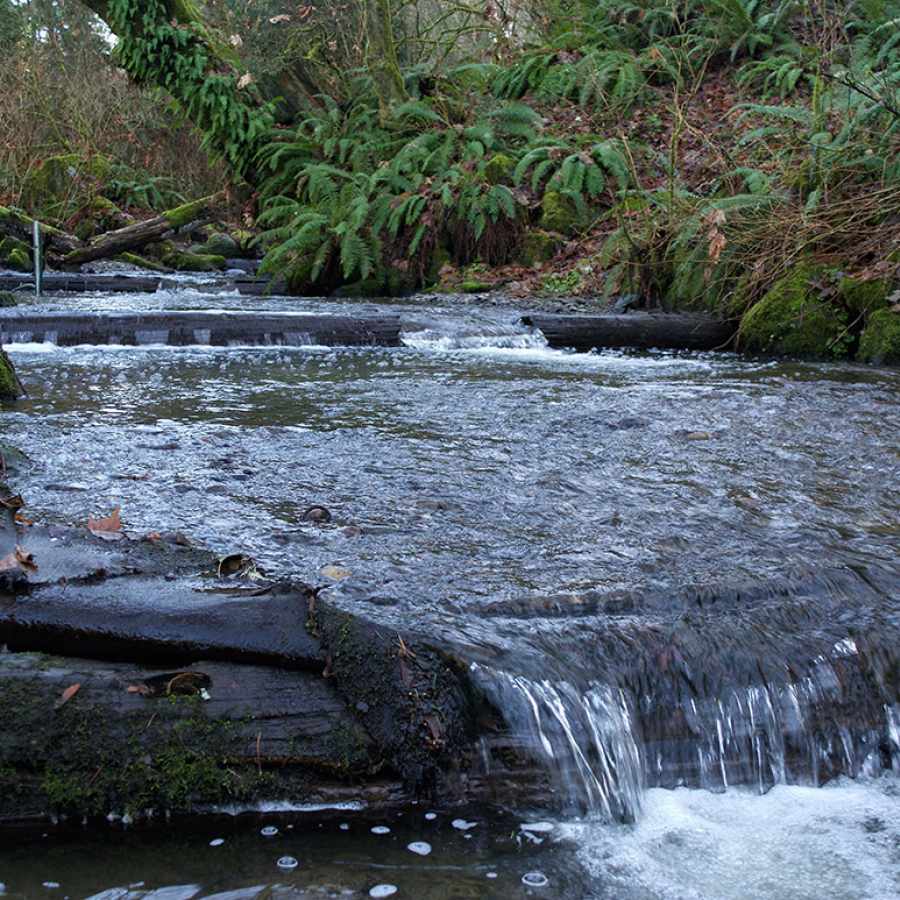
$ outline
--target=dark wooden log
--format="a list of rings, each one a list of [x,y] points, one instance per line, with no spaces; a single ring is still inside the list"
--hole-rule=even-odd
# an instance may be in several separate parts
[[[66,292],[80,293],[93,292],[116,293],[155,293],[165,283],[163,278],[152,276],[130,276],[66,274],[45,274],[42,280],[42,288],[45,293]],[[22,275],[0,275],[0,290],[20,290],[29,288],[33,291],[34,277],[23,273]]]
[[[63,264],[73,266],[100,259],[115,257],[122,252],[139,250],[148,244],[161,239],[167,234],[189,224],[204,224],[211,208],[224,199],[224,191],[162,213],[158,216],[95,237],[86,245],[73,250],[64,257]]]
[[[733,350],[736,328],[727,322],[704,315],[632,313],[619,315],[556,315],[535,313],[522,316],[521,324],[538,329],[553,348],[569,348],[579,351],[610,348],[662,349],[679,349],[695,351]]]
[[[0,826],[27,823],[61,813],[104,816],[110,812],[138,817],[143,811],[202,812],[211,805],[281,803],[311,804],[408,799],[397,779],[375,775],[383,762],[379,750],[329,680],[318,675],[253,666],[202,662],[182,672],[30,653],[0,655]]]
[[[84,313],[35,313],[14,309],[0,316],[0,343],[49,342],[64,346],[87,344],[112,344],[131,345],[164,344],[176,346],[203,345],[224,346],[241,344],[300,346],[307,345],[345,346],[371,345],[399,346],[401,322],[398,316],[355,317],[283,313],[213,312],[176,312],[162,311],[140,314],[112,312]]]
[[[31,246],[33,238],[33,220],[18,210],[0,206],[0,236],[7,235],[22,241]],[[60,230],[42,223],[41,227],[42,239],[45,253],[52,258],[61,258],[69,253],[73,252],[82,246],[82,242],[76,237]]]

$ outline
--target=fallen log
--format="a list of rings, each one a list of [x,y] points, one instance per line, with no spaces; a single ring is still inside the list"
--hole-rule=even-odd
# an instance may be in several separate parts
[[[690,314],[667,314],[633,313],[617,315],[557,315],[537,313],[523,316],[520,321],[523,325],[540,330],[552,348],[568,348],[583,352],[607,348],[666,349],[700,351],[729,350],[733,348],[736,330],[730,323],[707,316]]]
[[[24,242],[31,246],[33,238],[33,220],[18,210],[0,206],[0,236],[8,236]],[[78,238],[61,230],[41,223],[41,232],[45,253],[52,258],[61,258],[81,247],[82,243]]]
[[[224,192],[220,192],[164,212],[158,216],[95,237],[86,245],[72,250],[62,260],[64,265],[73,266],[101,259],[111,258],[123,252],[139,250],[148,244],[162,239],[166,234],[190,224],[202,224],[208,220],[208,214],[211,208],[224,199]]]
[[[112,312],[92,313],[31,313],[14,309],[0,316],[0,343],[53,343],[63,347],[90,344],[143,345],[162,344],[175,346],[212,345],[356,346],[363,345],[399,346],[401,325],[399,316],[356,317],[291,313],[276,313],[159,311],[140,314]]]

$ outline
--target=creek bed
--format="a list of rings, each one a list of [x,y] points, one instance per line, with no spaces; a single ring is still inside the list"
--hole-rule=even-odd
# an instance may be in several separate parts
[[[859,367],[746,360],[727,355],[569,353],[549,349],[510,312],[445,304],[263,300],[207,294],[198,288],[145,296],[83,297],[62,301],[78,309],[227,308],[400,315],[405,327],[400,348],[11,347],[30,399],[3,413],[4,436],[31,454],[36,466],[15,481],[33,512],[71,522],[121,506],[125,526],[134,532],[183,531],[221,553],[247,552],[267,571],[325,586],[329,600],[388,626],[436,635],[485,665],[522,678],[502,697],[552,706],[569,700],[558,685],[582,683],[595,666],[594,630],[681,628],[690,615],[674,598],[737,585],[775,585],[788,574],[837,570],[861,578],[859,590],[831,574],[804,588],[800,636],[812,652],[845,610],[856,625],[878,614],[873,628],[896,628],[900,549],[900,373]],[[627,714],[617,720],[613,702],[601,717],[619,774],[595,789],[611,811],[637,815],[637,826],[572,825],[547,871],[551,886],[529,889],[519,882],[539,846],[526,843],[505,888],[492,894],[456,875],[429,895],[409,881],[402,896],[517,896],[511,888],[531,896],[712,897],[689,862],[708,853],[737,887],[720,897],[813,897],[810,869],[778,870],[778,842],[760,843],[771,878],[741,892],[741,880],[759,860],[727,858],[744,824],[795,803],[801,832],[833,807],[830,794],[781,785],[745,805],[708,793],[644,791],[648,772],[620,773],[633,744],[643,752]],[[897,840],[884,810],[899,802],[893,777],[870,759],[848,751],[834,772],[877,777],[876,782],[825,788],[853,800],[847,817],[827,812],[820,840],[798,841],[796,853],[833,852],[835,845]],[[781,665],[786,649],[740,611],[748,595],[737,590],[735,600],[704,620],[709,671],[729,671],[728,635],[737,621],[760,635],[753,651],[765,665]],[[898,876],[896,857],[879,849],[835,879],[832,897],[887,898]],[[178,850],[172,876],[156,877],[155,886],[197,881],[197,894],[279,880],[253,867],[252,879],[188,875],[194,855]],[[0,870],[9,891],[33,896],[42,850],[34,843],[15,857],[16,882]],[[696,781],[711,788],[734,786],[730,766],[744,757],[711,748]],[[546,734],[574,792],[591,788],[577,766],[577,740]],[[769,763],[746,765],[765,791],[791,753],[771,750]],[[589,729],[607,695],[597,694],[590,709],[567,705],[567,715]],[[868,723],[840,725],[835,739],[868,740]],[[127,882],[105,877],[99,864],[82,893]],[[329,524],[310,524],[303,513],[317,503],[332,510]],[[731,808],[738,820],[716,845],[713,825]],[[603,598],[626,595],[654,598],[616,610]],[[760,609],[794,589],[764,588]],[[669,842],[674,847],[670,871],[653,858]],[[807,702],[822,697],[827,679],[814,682]],[[788,768],[788,780],[807,780],[807,767]],[[823,746],[810,742],[810,760],[822,763]],[[727,719],[721,709],[698,733]],[[492,865],[497,849],[470,863]]]

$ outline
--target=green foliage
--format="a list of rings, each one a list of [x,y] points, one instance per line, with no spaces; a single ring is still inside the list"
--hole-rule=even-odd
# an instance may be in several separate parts
[[[226,160],[238,174],[247,174],[271,128],[273,119],[271,107],[260,105],[250,92],[250,86],[235,74],[219,72],[201,29],[172,19],[168,6],[163,0],[108,0],[109,23],[120,40],[115,50],[118,61],[138,84],[155,84],[165,88],[183,107],[186,113],[204,134],[207,146]]]
[[[150,210],[162,211],[185,202],[186,198],[176,188],[176,179],[166,176],[151,176],[122,165],[113,166],[110,176],[105,182],[103,190],[105,196],[122,206],[143,208]]]

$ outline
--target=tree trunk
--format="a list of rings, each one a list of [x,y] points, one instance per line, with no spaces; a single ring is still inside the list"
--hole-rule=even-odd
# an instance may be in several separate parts
[[[367,65],[378,95],[382,124],[388,119],[394,107],[409,99],[399,65],[393,30],[393,21],[391,0],[365,0],[365,22],[367,42],[366,53]]]

